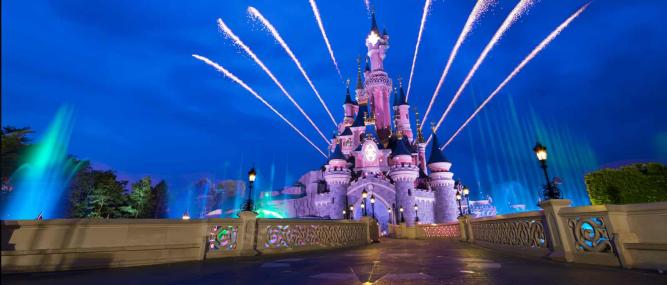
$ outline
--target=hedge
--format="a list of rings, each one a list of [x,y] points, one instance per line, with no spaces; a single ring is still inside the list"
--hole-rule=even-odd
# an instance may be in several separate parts
[[[667,201],[667,166],[659,163],[647,163],[645,164],[634,164],[621,167],[617,169],[604,169],[589,173],[585,175],[585,182],[592,205],[615,204],[644,203],[649,202]]]

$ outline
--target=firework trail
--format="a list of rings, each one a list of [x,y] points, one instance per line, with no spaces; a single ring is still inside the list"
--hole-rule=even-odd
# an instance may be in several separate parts
[[[439,120],[435,127],[435,132],[440,127],[443,121],[466,87],[477,70],[493,47],[494,47],[504,34],[528,9],[534,2],[533,0],[521,0],[513,9],[503,22],[492,38],[486,46],[460,86],[447,108]],[[427,143],[432,139],[432,134],[428,138]]]
[[[309,0],[311,6],[316,20],[326,45],[328,49],[328,51],[337,71],[340,78],[342,78],[341,74],[332,49],[325,31],[324,28],[320,15],[319,10],[315,2],[315,0]]]
[[[367,11],[370,15],[370,0],[364,0],[364,3]]]
[[[329,141],[326,137],[312,120],[286,90],[283,86],[273,74],[255,54],[250,48],[241,41],[239,37],[235,35],[231,29],[220,19],[218,19],[218,25],[223,32],[230,38],[232,39],[234,43],[243,49],[267,74],[288,98],[297,108],[310,123],[317,131],[325,141],[329,144]]]
[[[418,35],[417,41],[413,58],[411,70],[409,78],[407,90],[406,99],[409,98],[411,87],[412,78],[413,78],[414,69],[422,36],[427,16],[428,16],[429,9],[431,4],[431,0],[426,0],[424,6],[419,30]]]
[[[327,156],[309,139],[295,126],[286,118],[264,99],[245,83],[233,74],[218,64],[212,61],[205,57],[195,54],[191,55],[197,59],[205,63],[214,68],[225,76],[229,78],[235,82],[240,85],[253,95],[282,119],[298,133],[302,137],[320,153],[325,157]]]
[[[546,47],[577,17],[591,4],[589,2],[580,8],[562,23],[534,48],[528,56],[522,60],[520,64],[514,69],[510,75],[506,77],[502,83],[495,89],[475,111],[461,126],[441,148],[442,150],[453,141],[453,140],[467,125],[485,106],[496,95],[504,88],[506,84],[516,76],[533,58]]]
[[[445,67],[426,111],[423,118],[423,121],[426,121],[426,119],[431,110],[437,96],[438,95],[450,68],[457,54],[460,47],[474,27],[477,22],[480,18],[488,9],[494,2],[496,0],[478,0],[473,9],[468,17],[464,26],[451,52]],[[408,91],[409,93],[409,86]]]
[[[317,90],[309,77],[299,61],[273,25],[256,9],[253,7],[249,7],[248,12],[253,18],[258,20],[264,25],[283,48],[292,59],[297,66],[301,73],[308,83],[312,89],[322,105],[330,117],[334,125],[337,126],[336,121]]]

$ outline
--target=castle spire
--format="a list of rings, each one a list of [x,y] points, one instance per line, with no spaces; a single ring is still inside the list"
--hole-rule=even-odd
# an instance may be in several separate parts
[[[359,56],[357,59],[358,71],[357,76],[356,89],[358,90],[363,89],[363,86],[361,76],[361,60]]]
[[[371,10],[371,32],[375,32],[378,36],[380,34],[379,31],[376,20],[375,14],[375,10],[373,7]]]
[[[436,132],[435,133],[435,128],[433,123],[431,123],[432,127],[432,132],[433,138],[431,152],[430,156],[428,160],[428,164],[442,162],[449,162],[442,152],[439,147],[439,143]]]
[[[353,100],[352,99],[350,92],[350,80],[349,77],[346,81],[346,95],[344,104],[348,104],[357,105],[357,102]]]
[[[416,126],[417,130],[417,142],[420,143],[425,143],[421,128],[421,122],[419,118],[419,112],[415,109]]]

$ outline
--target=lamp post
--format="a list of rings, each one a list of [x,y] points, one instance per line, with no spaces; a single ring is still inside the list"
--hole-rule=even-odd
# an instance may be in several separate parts
[[[354,218],[354,205],[351,205],[349,208],[350,212],[349,217],[350,220],[353,220]]]
[[[419,222],[418,211],[418,206],[415,202],[414,208],[415,212],[415,223],[417,224]]]
[[[469,194],[469,188],[466,186],[464,186],[462,192],[464,199],[465,197],[467,207],[466,209],[466,213],[469,214],[470,214]]]
[[[456,195],[456,199],[458,203],[459,209],[459,217],[463,216],[461,205],[461,198],[462,200],[461,194],[457,192]]]
[[[362,194],[363,202],[361,206],[362,206],[362,212],[363,216],[367,216],[366,205],[367,196],[367,192],[365,188],[362,192]]]
[[[375,216],[375,212],[374,208],[375,200],[374,194],[372,194],[370,198],[370,201],[372,206],[371,210],[372,208],[372,217],[373,219],[377,218]]]
[[[348,218],[347,217],[347,213],[346,209],[344,209],[342,210],[343,218],[344,219]]]
[[[387,209],[388,213],[388,224],[393,224],[393,218],[392,220],[393,212],[392,214],[392,209],[391,207]]]
[[[248,175],[249,186],[248,197],[244,204],[243,210],[246,211],[253,211],[254,209],[254,205],[252,193],[253,188],[253,184],[256,178],[256,172],[254,168],[254,167],[249,170]]]
[[[547,148],[538,142],[533,149],[537,157],[538,161],[540,161],[540,165],[543,170],[546,182],[546,183],[543,195],[545,200],[554,199],[560,199],[560,194],[559,190],[555,184],[551,181],[548,175],[547,168]]]
[[[403,213],[404,211],[404,209],[401,205],[399,209],[400,215],[400,223],[404,223],[405,221]]]

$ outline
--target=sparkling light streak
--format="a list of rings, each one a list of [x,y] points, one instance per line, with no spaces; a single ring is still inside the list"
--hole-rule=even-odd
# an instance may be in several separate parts
[[[521,61],[521,62],[485,100],[475,111],[460,127],[441,148],[442,150],[451,143],[457,136],[482,109],[507,85],[509,81],[513,79],[534,57],[546,47],[577,17],[591,4],[588,2],[579,9],[562,23],[534,48],[528,56]]]
[[[197,59],[205,63],[214,68],[225,76],[229,78],[241,86],[253,95],[277,115],[291,127],[312,146],[321,154],[326,158],[327,156],[307,137],[294,125],[278,111],[262,97],[245,83],[233,74],[218,64],[212,61],[205,57],[195,54],[191,55]]]
[[[364,3],[367,11],[370,15],[370,0],[364,0]]]
[[[265,72],[274,82],[310,123],[317,131],[327,144],[329,144],[329,140],[327,138],[320,130],[317,126],[301,107],[292,97],[278,80],[273,74],[256,55],[249,47],[242,42],[238,36],[234,34],[232,30],[220,19],[218,19],[218,26],[233,42],[244,50]]]
[[[325,31],[324,28],[320,15],[319,10],[315,2],[315,0],[309,0],[311,6],[316,20],[328,50],[331,58],[334,64],[340,78],[342,79],[342,76],[336,60],[332,49]]]
[[[504,34],[528,9],[534,2],[533,0],[521,0],[513,9],[503,22],[492,38],[488,43],[471,69],[456,93],[445,111],[439,120],[435,127],[434,132],[438,130],[448,113],[449,113],[467,85],[493,47],[494,47]],[[432,134],[428,137],[427,144],[432,138]]]
[[[422,120],[422,121],[426,121],[426,119],[431,110],[437,96],[438,95],[446,77],[457,54],[460,47],[474,27],[477,22],[480,18],[496,0],[478,0],[470,13],[460,34],[451,52],[445,67],[430,101],[427,109]],[[408,91],[409,93],[409,86]]]
[[[303,68],[300,62],[286,43],[277,30],[258,10],[253,7],[248,7],[248,13],[255,19],[259,20],[273,36],[291,58],[298,68],[303,76],[306,80],[324,108],[330,117],[334,125],[337,126],[336,120],[334,118],[332,114],[322,98],[304,69]]]
[[[423,8],[423,12],[422,16],[417,40],[414,54],[408,83],[406,97],[406,101],[409,97],[411,88],[411,84],[413,77],[416,60],[418,53],[419,48],[426,20],[431,3],[431,0],[426,0]]]

